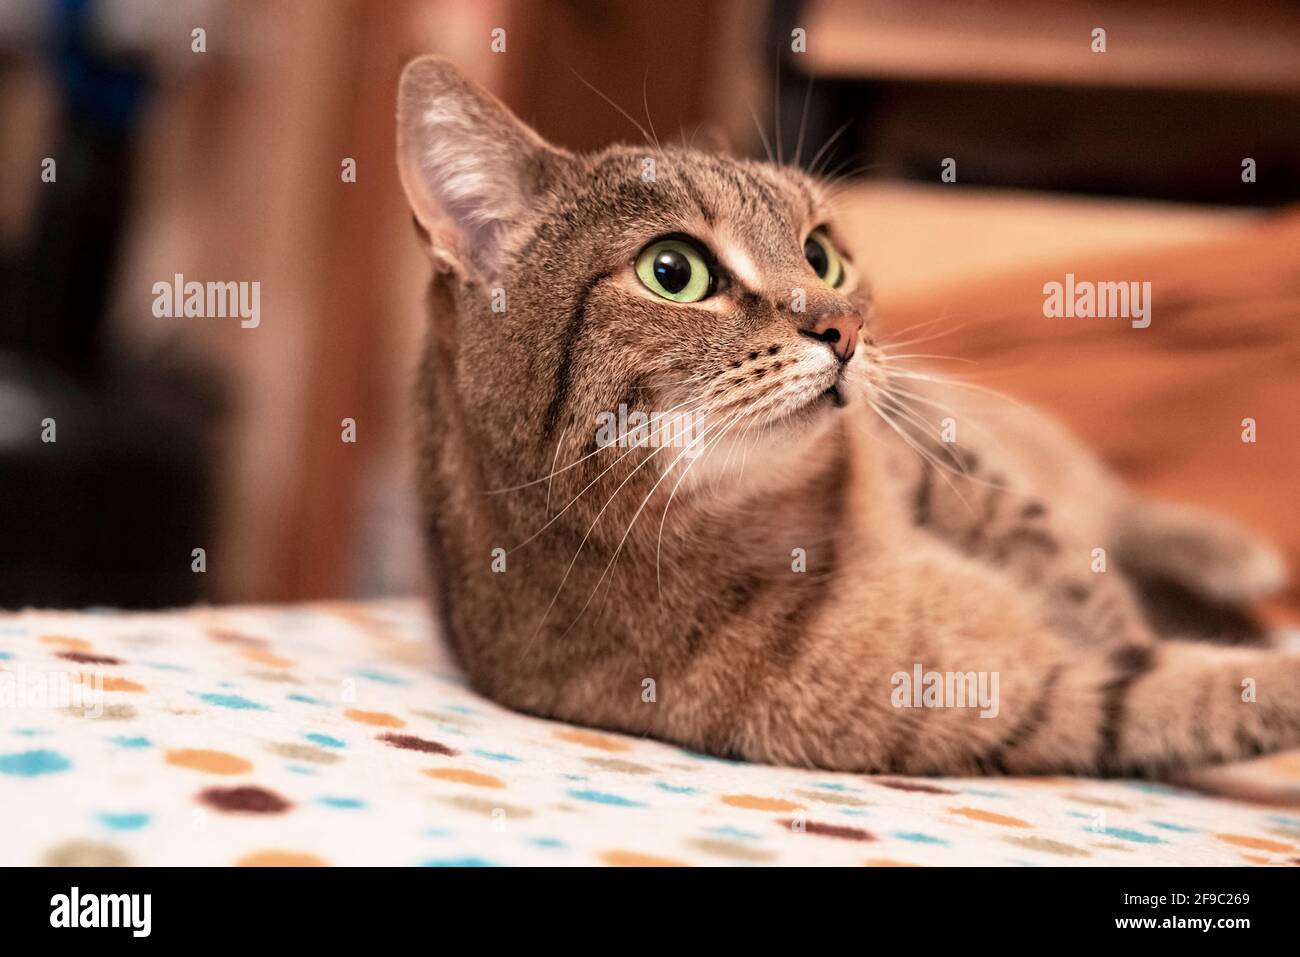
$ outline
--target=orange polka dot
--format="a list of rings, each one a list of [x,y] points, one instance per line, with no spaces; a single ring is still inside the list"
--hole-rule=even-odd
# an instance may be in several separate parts
[[[406,722],[396,716],[382,712],[376,712],[353,709],[349,709],[344,712],[346,717],[361,723],[376,726],[398,728],[405,727]]]
[[[92,647],[89,641],[83,638],[57,635],[47,635],[41,636],[40,641],[44,643],[74,650],[85,651],[89,651]]]
[[[423,771],[428,777],[459,782],[476,786],[491,788],[502,788],[506,786],[502,780],[494,776],[468,769],[446,768],[431,768]]]
[[[73,681],[106,691],[137,692],[142,692],[146,690],[144,686],[136,682],[124,678],[96,673],[75,673],[71,675]]]
[[[208,773],[224,775],[233,775],[245,773],[252,770],[253,764],[245,759],[225,752],[203,749],[180,749],[167,752],[165,756],[167,763],[177,766]]]
[[[1000,814],[969,807],[955,807],[949,809],[950,813],[957,814],[972,819],[1012,827],[1032,827],[1031,824],[1021,819]]]
[[[690,866],[686,862],[625,850],[611,850],[599,853],[598,858],[607,865],[619,867],[681,867]]]
[[[793,811],[802,809],[801,805],[784,800],[753,795],[736,794],[734,795],[724,795],[721,800],[726,804],[740,808],[767,811]]]
[[[249,635],[229,629],[215,628],[209,628],[208,633],[210,638],[215,641],[228,644],[233,644],[250,647],[265,647],[268,643],[266,639]]]
[[[237,862],[237,866],[248,867],[323,867],[329,865],[325,860],[313,854],[302,852],[278,850],[265,850],[252,853],[242,858]]]
[[[873,858],[865,861],[863,865],[871,867],[916,867],[921,866],[913,863],[884,858]]]
[[[279,656],[267,650],[260,648],[242,648],[239,653],[244,657],[255,662],[272,667],[286,668],[291,667],[295,664],[293,660]]]
[[[1295,851],[1296,849],[1293,845],[1267,839],[1223,833],[1214,834],[1218,840],[1237,846],[1257,850],[1281,853]]]
[[[573,743],[605,751],[616,752],[627,751],[631,749],[631,745],[625,741],[582,729],[573,728],[569,729],[561,729],[554,732],[555,737]]]
[[[1251,863],[1263,865],[1271,863],[1271,859],[1263,856],[1247,854],[1243,854],[1242,856],[1244,860]]]

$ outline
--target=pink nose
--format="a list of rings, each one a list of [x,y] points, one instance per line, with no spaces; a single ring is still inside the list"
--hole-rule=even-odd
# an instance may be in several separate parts
[[[841,362],[846,362],[853,356],[863,322],[861,315],[855,311],[842,311],[823,316],[809,329],[799,330],[803,334],[828,344]]]

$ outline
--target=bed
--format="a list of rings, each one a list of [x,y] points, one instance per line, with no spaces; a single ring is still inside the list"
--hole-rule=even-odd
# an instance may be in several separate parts
[[[423,602],[393,601],[209,608],[153,613],[23,611],[0,616],[0,801],[6,823],[0,865],[804,865],[1287,865],[1300,863],[1300,810],[1217,797],[1160,783],[1056,778],[937,779],[835,774],[722,761],[666,744],[517,715],[475,694],[445,655]],[[1300,793],[1300,755],[1284,754],[1255,763],[1248,773],[1269,783],[1277,800]]]

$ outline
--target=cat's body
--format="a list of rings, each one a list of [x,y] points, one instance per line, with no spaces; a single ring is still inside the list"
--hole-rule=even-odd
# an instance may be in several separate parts
[[[617,147],[583,158],[550,148],[444,62],[426,57],[407,67],[398,104],[402,179],[435,263],[429,338],[419,385],[422,499],[442,627],[474,684],[496,700],[531,713],[670,740],[700,751],[761,761],[855,771],[1153,773],[1300,744],[1300,657],[1157,638],[1143,616],[1131,581],[1160,578],[1225,605],[1240,606],[1281,583],[1281,567],[1270,551],[1226,521],[1135,497],[1057,427],[1012,403],[927,377],[871,339],[871,294],[852,263],[839,261],[823,187],[799,171],[684,150]],[[969,707],[900,707],[897,675],[926,672],[997,675],[996,717]],[[695,445],[601,445],[597,423],[618,409],[701,413]],[[705,266],[711,283],[698,300],[668,298],[693,287],[668,288]]]

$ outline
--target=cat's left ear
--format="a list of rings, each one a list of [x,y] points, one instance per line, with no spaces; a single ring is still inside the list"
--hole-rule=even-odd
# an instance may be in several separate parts
[[[502,265],[502,249],[512,229],[524,218],[538,193],[571,155],[550,145],[486,91],[467,79],[446,59],[427,55],[408,63],[399,80],[397,141],[399,173],[403,188],[435,261],[463,277],[493,278]]]

